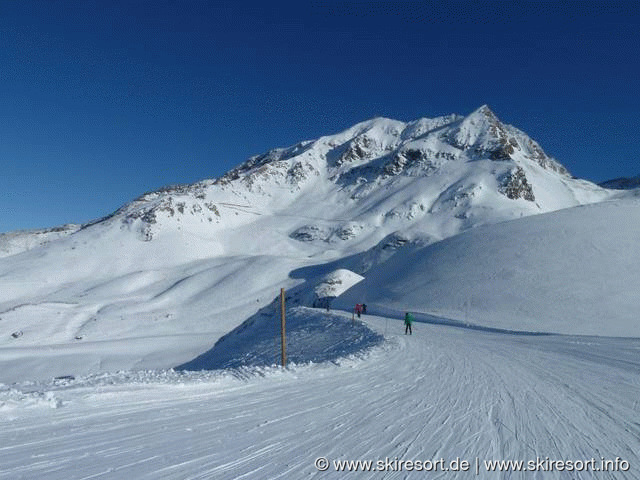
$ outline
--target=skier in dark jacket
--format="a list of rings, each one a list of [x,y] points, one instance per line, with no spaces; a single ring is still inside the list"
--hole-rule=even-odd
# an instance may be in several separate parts
[[[404,321],[405,325],[405,336],[408,332],[411,336],[412,334],[412,323],[414,319],[411,313],[410,312],[406,312]]]

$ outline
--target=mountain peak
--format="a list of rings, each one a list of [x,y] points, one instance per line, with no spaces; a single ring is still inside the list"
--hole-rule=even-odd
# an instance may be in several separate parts
[[[485,122],[489,125],[500,124],[500,121],[496,115],[487,104],[484,104],[465,117],[465,120],[476,123],[479,122]]]
[[[491,109],[488,104],[483,104],[483,105],[476,109],[473,113],[479,113],[483,114],[487,116],[495,117],[495,114]]]
[[[471,147],[489,150],[494,144],[499,143],[507,136],[506,128],[500,121],[490,108],[485,104],[480,107],[464,118],[456,129],[454,129],[450,138],[456,147],[463,149],[467,149]]]
[[[501,123],[496,115],[487,104],[484,104],[465,117],[463,118],[470,123],[478,124],[482,122],[488,125],[493,125]]]

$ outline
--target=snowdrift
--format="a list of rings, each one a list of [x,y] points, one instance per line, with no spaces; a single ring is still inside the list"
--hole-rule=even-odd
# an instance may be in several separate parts
[[[395,309],[399,313],[405,310],[427,313],[482,327],[519,331],[608,336],[640,337],[640,317],[638,313],[640,282],[640,256],[637,249],[640,236],[640,202],[634,198],[572,208],[475,229],[426,247],[398,253],[392,260],[367,273],[367,278],[338,298],[334,305],[349,309],[354,302],[365,301],[373,308]]]

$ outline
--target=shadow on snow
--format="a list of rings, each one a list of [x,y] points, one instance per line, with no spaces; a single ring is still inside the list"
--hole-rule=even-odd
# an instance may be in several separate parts
[[[302,363],[334,361],[342,357],[358,354],[369,348],[382,342],[384,337],[374,332],[361,322],[353,322],[344,316],[306,307],[294,307],[286,311],[287,362],[298,364]],[[177,367],[176,370],[192,371],[247,367],[272,366],[280,363],[281,353],[280,315],[272,303],[226,335],[219,339],[213,348],[193,360]]]

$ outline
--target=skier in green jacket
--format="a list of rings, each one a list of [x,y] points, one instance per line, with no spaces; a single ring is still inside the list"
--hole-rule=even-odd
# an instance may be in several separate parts
[[[411,336],[412,334],[412,323],[414,319],[411,313],[410,312],[406,312],[404,321],[405,325],[405,336],[408,332]]]

